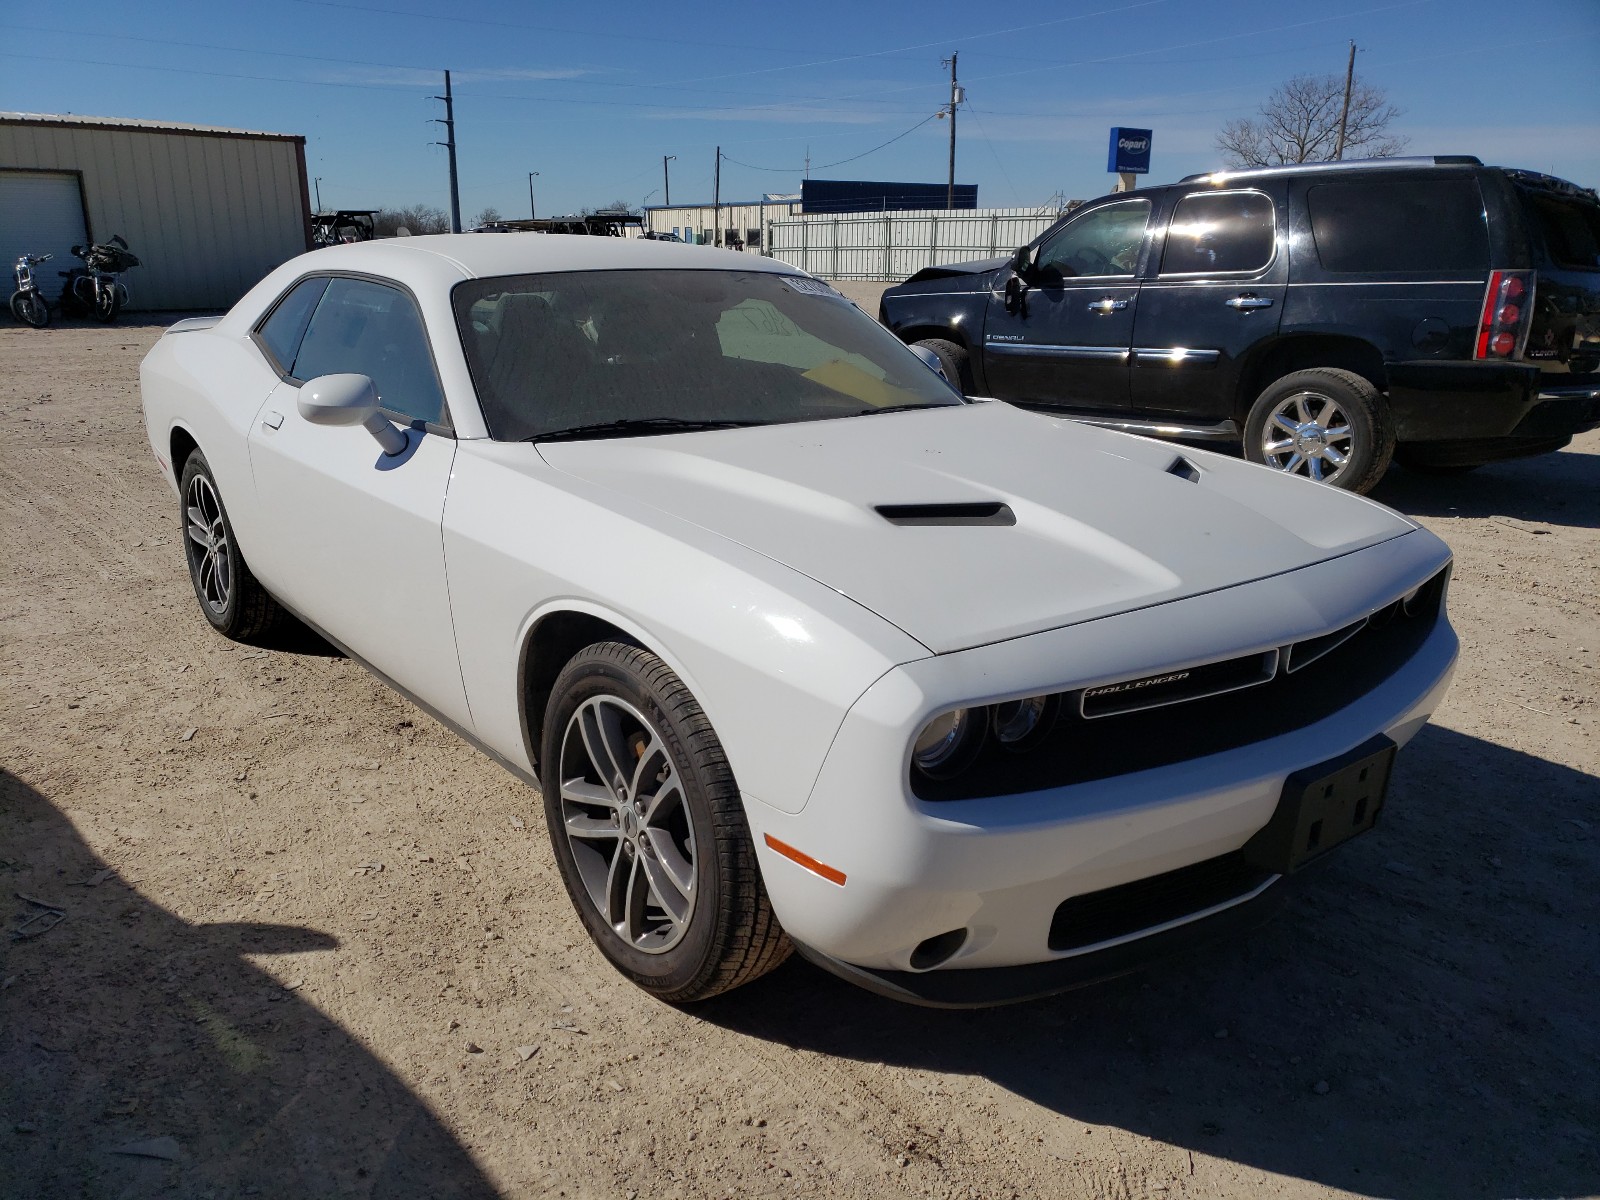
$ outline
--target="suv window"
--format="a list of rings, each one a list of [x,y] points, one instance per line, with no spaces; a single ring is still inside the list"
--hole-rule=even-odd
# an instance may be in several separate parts
[[[1275,246],[1275,205],[1269,197],[1259,192],[1208,192],[1185,196],[1176,207],[1165,242],[1160,270],[1161,275],[1207,273],[1253,272],[1265,267],[1273,259]]]
[[[1395,181],[1356,181],[1319,184],[1308,189],[1307,201],[1318,258],[1325,271],[1342,273],[1479,272],[1487,268],[1488,246],[1483,201],[1475,178]]]
[[[1593,202],[1530,194],[1523,191],[1523,205],[1542,236],[1548,258],[1555,265],[1570,268],[1600,268],[1600,206]]]
[[[1076,218],[1041,248],[1035,267],[1042,272],[1053,272],[1063,277],[1086,276],[1133,276],[1152,206],[1148,199],[1136,199],[1106,205]]]
[[[257,331],[258,340],[274,360],[281,373],[289,374],[309,319],[328,283],[327,277],[316,277],[303,280],[281,299]]]
[[[364,374],[373,379],[384,409],[415,421],[437,423],[443,420],[443,397],[429,352],[427,334],[413,300],[399,289],[361,279],[335,278],[331,280],[310,321],[294,362],[293,376],[304,381],[325,374],[346,372]]]

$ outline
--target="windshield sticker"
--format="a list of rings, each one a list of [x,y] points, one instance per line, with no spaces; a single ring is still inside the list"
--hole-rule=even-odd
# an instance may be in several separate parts
[[[810,277],[781,275],[780,279],[792,290],[805,295],[812,295],[840,299],[846,299],[843,295],[824,282]]]

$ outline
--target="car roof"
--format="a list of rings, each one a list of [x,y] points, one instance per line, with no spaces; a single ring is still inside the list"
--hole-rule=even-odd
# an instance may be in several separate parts
[[[345,244],[314,251],[295,261],[302,271],[319,268],[368,272],[404,279],[418,274],[433,275],[432,267],[454,266],[457,279],[565,271],[638,269],[746,270],[799,274],[798,268],[759,255],[650,239],[515,232],[427,235]]]
[[[1338,173],[1358,171],[1447,167],[1479,167],[1483,165],[1477,157],[1469,155],[1444,155],[1440,156],[1413,156],[1302,163],[1224,170],[1187,176],[1178,182],[1186,184],[1197,182],[1225,183],[1233,180],[1267,178],[1291,175]]]

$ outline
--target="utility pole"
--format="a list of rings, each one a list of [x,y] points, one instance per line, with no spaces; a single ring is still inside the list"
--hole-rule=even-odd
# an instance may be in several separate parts
[[[954,188],[956,153],[956,110],[962,96],[957,83],[957,62],[958,52],[952,52],[950,58],[942,61],[942,65],[948,65],[950,69],[950,101],[948,107],[948,116],[950,125],[947,194],[947,209],[954,209]]]
[[[320,199],[320,177],[316,177],[314,181],[314,185],[316,192],[316,209],[319,214],[322,210]]]
[[[805,171],[804,178],[809,179],[809,173],[811,157],[808,144],[806,148],[805,161]]]
[[[670,208],[670,180],[668,164],[675,159],[675,156],[668,155],[663,157],[664,193],[664,205]]]
[[[530,202],[530,219],[536,219],[534,195],[533,179],[541,174],[537,171],[528,173],[528,178]]]
[[[1350,45],[1346,79],[1334,160],[1342,160],[1346,141],[1347,121],[1352,91],[1354,62],[1357,48],[1352,39]]]
[[[446,126],[447,141],[435,143],[447,147],[450,185],[451,213],[451,228],[454,233],[461,233],[461,226],[455,136],[453,114],[453,101],[450,70],[446,70],[444,74],[445,78],[445,95],[432,97],[445,103],[446,109],[446,119],[434,119],[434,123],[440,123]]]
[[[720,146],[717,146],[714,173],[714,217],[713,246],[722,246],[723,235],[720,223],[720,167],[721,157]]]

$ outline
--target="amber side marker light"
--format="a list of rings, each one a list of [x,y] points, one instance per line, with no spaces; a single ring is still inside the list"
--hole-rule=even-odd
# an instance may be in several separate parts
[[[824,879],[841,887],[845,885],[846,877],[844,873],[821,862],[769,834],[764,834],[765,844],[774,851]]]

